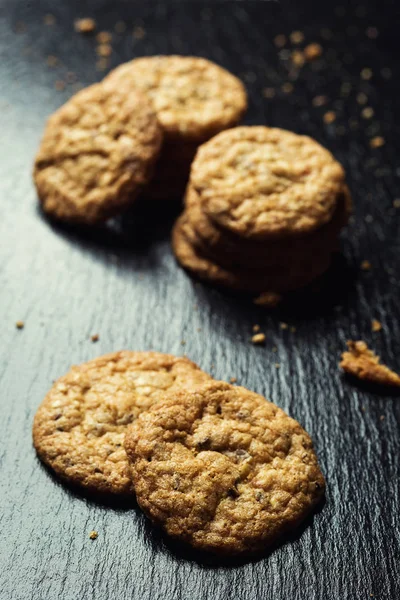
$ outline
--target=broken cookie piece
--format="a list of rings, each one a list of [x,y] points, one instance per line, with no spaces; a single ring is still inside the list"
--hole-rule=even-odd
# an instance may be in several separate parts
[[[356,377],[362,380],[377,384],[391,386],[396,386],[400,387],[400,376],[396,373],[384,365],[380,363],[380,357],[370,350],[364,341],[347,341],[348,351],[342,354],[342,359],[339,366],[347,373]]]

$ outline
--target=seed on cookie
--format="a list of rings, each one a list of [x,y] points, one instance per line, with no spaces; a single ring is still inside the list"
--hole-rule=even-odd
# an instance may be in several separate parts
[[[33,428],[34,445],[41,460],[66,482],[93,493],[125,495],[133,492],[123,443],[126,428],[141,412],[147,409],[168,390],[176,390],[183,386],[193,388],[212,379],[188,359],[154,352],[132,352],[124,351],[103,356],[81,365],[74,367],[54,384],[36,413]]]
[[[212,382],[193,391],[179,391],[169,394],[138,418],[128,430],[125,445],[138,503],[151,520],[163,527],[168,534],[199,549],[221,554],[249,554],[263,549],[297,527],[313,509],[323,495],[325,485],[310,438],[297,422],[289,417],[280,409],[257,394],[240,387],[221,382]]]
[[[111,88],[103,84],[96,84],[79,92],[49,118],[35,162],[34,179],[43,209],[49,216],[59,220],[89,224],[100,222],[119,213],[131,203],[149,180],[161,146],[162,134],[155,115],[147,98],[133,89],[129,96],[118,89]]]

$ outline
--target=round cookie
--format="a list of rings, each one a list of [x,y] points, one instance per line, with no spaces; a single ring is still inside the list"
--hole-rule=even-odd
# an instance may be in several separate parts
[[[181,266],[198,278],[216,285],[244,292],[284,292],[294,290],[305,286],[328,269],[330,262],[330,254],[316,257],[311,264],[306,264],[303,270],[294,270],[289,266],[275,267],[271,269],[250,270],[245,268],[225,267],[203,255],[199,249],[200,242],[192,237],[194,233],[188,226],[184,213],[177,221],[173,229],[172,238],[172,245],[175,255]]]
[[[147,409],[166,392],[184,387],[191,389],[212,379],[187,358],[151,352],[137,352],[123,351],[103,356],[73,368],[56,382],[43,401],[34,418],[33,433],[34,445],[41,460],[64,480],[93,493],[123,495],[132,493],[127,460],[123,445],[126,428],[142,411]]]
[[[202,208],[211,220],[243,238],[262,240],[309,233],[330,221],[336,209],[337,200],[345,185],[344,170],[331,154],[311,138],[280,129],[260,126],[238,127],[221,133],[200,147],[191,168],[190,184],[199,196]]]
[[[101,222],[118,213],[131,203],[150,179],[162,142],[162,132],[149,100],[142,94],[134,90],[128,95],[121,91],[102,84],[95,84],[79,92],[48,119],[43,138],[35,161],[34,178],[40,200],[44,211],[54,219],[85,224]]]
[[[338,235],[342,227],[346,224],[351,213],[351,195],[346,185],[338,199],[336,209],[331,220],[320,228],[310,234],[293,236],[282,239],[276,238],[266,241],[244,239],[220,227],[208,218],[200,206],[199,197],[193,188],[189,185],[186,191],[185,200],[185,215],[187,223],[195,234],[198,241],[197,245],[204,255],[216,260],[220,264],[230,267],[252,269],[269,268],[281,268],[285,265],[292,264],[294,270],[306,268],[307,263],[312,264],[317,256],[323,253],[331,254],[336,248]]]
[[[247,97],[245,89],[240,80],[223,68],[206,59],[192,56],[169,55],[171,56],[154,56],[135,59],[116,68],[107,77],[105,81],[115,88],[130,91],[137,88],[145,92],[151,100],[159,122],[164,132],[166,141],[176,140],[180,141],[201,143],[224,129],[235,126],[242,117],[247,107]]]
[[[323,496],[325,485],[310,438],[298,423],[260,395],[222,382],[213,382],[193,392],[184,391],[173,393],[141,415],[128,430],[125,443],[138,503],[147,515],[170,535],[203,550],[225,555],[248,554],[264,549],[300,524]]]

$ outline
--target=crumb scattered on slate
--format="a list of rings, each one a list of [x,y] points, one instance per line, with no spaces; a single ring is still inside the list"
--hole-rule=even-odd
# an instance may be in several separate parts
[[[98,341],[99,339],[99,334],[93,334],[91,337],[91,341],[94,343]]]
[[[96,51],[97,55],[103,58],[109,57],[112,53],[112,47],[110,44],[106,43],[104,44],[100,44],[96,47]]]
[[[45,25],[49,26],[53,26],[56,22],[55,16],[51,14],[46,14],[44,17],[43,21]]]
[[[299,31],[293,31],[290,35],[290,39],[293,44],[299,44],[303,42],[304,40],[304,36],[303,32]]]
[[[383,137],[381,136],[376,136],[370,140],[370,147],[373,148],[378,148],[384,145],[385,143],[385,141]]]
[[[92,540],[94,540],[98,538],[98,532],[94,530],[89,533],[89,538]]]
[[[374,115],[374,110],[370,107],[366,107],[362,110],[361,114],[364,119],[371,119]]]
[[[322,46],[320,44],[316,43],[311,43],[306,46],[304,50],[304,55],[306,60],[309,61],[315,60],[321,56],[323,52]]]
[[[97,26],[96,21],[92,18],[86,17],[88,18],[80,18],[75,20],[74,24],[74,28],[76,32],[84,34],[91,33],[95,30]]]
[[[373,74],[372,70],[369,68],[363,68],[360,74],[361,78],[368,81],[369,80],[372,78]]]
[[[279,369],[281,365],[279,364],[281,363],[275,363],[275,368],[278,369]]]
[[[181,344],[182,346],[186,345],[186,341],[185,340],[181,340]]]
[[[395,208],[400,208],[400,197],[399,199],[395,199],[393,202],[394,209]]]
[[[378,332],[382,330],[382,326],[381,322],[375,319],[374,318],[371,322],[371,328],[373,332]]]
[[[274,97],[275,97],[276,93],[275,89],[270,87],[268,87],[263,89],[262,93],[265,98],[270,99]]]
[[[361,268],[361,270],[367,271],[371,269],[372,267],[371,263],[367,260],[363,260],[360,266]]]
[[[54,89],[55,87],[56,91],[62,91],[65,89],[66,85],[66,83],[62,80],[56,80],[54,84]]]
[[[17,329],[23,329],[25,324],[24,325],[24,321],[20,320],[18,320],[15,325]]]
[[[290,326],[290,331],[291,333],[295,333],[297,330],[298,329],[294,326],[292,326],[291,328]]]
[[[120,34],[126,31],[126,23],[123,21],[119,21],[115,24],[114,28],[115,32]]]
[[[261,333],[256,333],[258,334],[253,335],[251,339],[251,342],[256,345],[263,345],[265,342],[266,338],[265,334]]]
[[[233,383],[232,384],[237,382],[237,378],[235,377],[231,377],[229,381],[231,382],[229,383]]]
[[[334,122],[336,119],[336,113],[333,111],[329,111],[324,114],[323,119],[326,124],[330,124]]]
[[[282,322],[280,323],[280,327],[283,331],[284,330],[288,329],[288,324],[284,322]]]
[[[294,88],[293,84],[289,82],[287,82],[283,84],[281,89],[284,93],[289,94],[293,92]]]
[[[96,36],[96,41],[100,44],[109,44],[112,40],[112,35],[110,32],[104,31],[100,31]]]
[[[286,36],[282,34],[278,35],[274,38],[274,44],[279,48],[283,48],[286,44]]]
[[[274,308],[281,302],[282,298],[280,294],[273,292],[263,292],[253,300],[253,303],[259,306],[262,306],[266,308]]]
[[[146,36],[146,32],[144,28],[140,26],[136,26],[133,31],[133,35],[134,39],[140,40],[142,39]]]
[[[364,105],[368,102],[368,98],[366,94],[363,92],[358,93],[356,99],[359,105]]]
[[[300,50],[296,50],[292,52],[291,56],[291,60],[293,64],[297,67],[302,67],[304,64],[306,59],[304,53]]]
[[[312,101],[313,106],[318,107],[320,107],[326,105],[328,101],[328,99],[326,96],[322,95],[317,95],[319,96],[314,97]]]
[[[253,325],[253,329],[252,327],[254,333],[256,333],[260,331],[260,326],[257,324]]]

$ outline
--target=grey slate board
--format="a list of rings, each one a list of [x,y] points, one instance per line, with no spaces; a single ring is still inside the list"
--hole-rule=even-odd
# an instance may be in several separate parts
[[[1,0],[0,7],[0,300],[1,304],[0,535],[0,600],[154,600],[161,599],[322,600],[370,598],[399,599],[399,440],[400,398],[344,380],[336,365],[347,338],[364,339],[393,367],[399,369],[399,211],[392,204],[400,195],[398,82],[399,78],[398,9],[394,2],[346,3],[346,9],[304,3],[246,2],[190,2],[164,5],[158,3]],[[75,16],[95,16],[101,30],[110,30],[119,19],[127,22],[126,32],[114,35],[112,66],[137,55],[160,53],[191,53],[210,57],[245,79],[252,100],[246,123],[266,123],[310,134],[331,149],[348,171],[355,204],[355,218],[342,237],[342,255],[322,283],[320,293],[296,297],[274,312],[265,312],[242,299],[193,282],[174,262],[168,241],[174,211],[167,208],[158,218],[141,207],[103,232],[90,234],[50,226],[38,211],[30,170],[46,117],[73,93],[72,85],[57,93],[53,84],[73,71],[85,86],[101,78],[96,69],[95,38],[75,35],[72,25]],[[30,444],[33,413],[55,378],[66,372],[71,365],[120,348],[156,350],[187,355],[221,380],[236,376],[238,382],[267,396],[301,422],[313,437],[328,484],[326,503],[295,537],[256,562],[228,565],[209,560],[171,544],[152,527],[135,507],[108,507],[83,498],[60,485],[39,463]],[[318,41],[324,46],[323,60],[303,68],[291,94],[280,91],[291,70],[272,42],[275,34],[303,30],[308,42]],[[376,114],[370,122],[361,118],[356,96],[364,90]],[[265,348],[253,347],[248,341],[255,322],[268,335]],[[372,151],[367,140],[381,134],[387,144]],[[315,108],[311,100],[320,93],[329,97],[327,107]],[[325,110],[334,110],[338,117],[332,125],[323,124]],[[51,70],[45,62],[48,55],[58,56],[61,65]],[[372,317],[382,321],[383,331],[373,334],[370,324]],[[261,93],[266,86],[278,89],[275,98],[268,100]],[[134,25],[147,31],[143,40],[131,36]],[[42,25],[45,13],[56,15],[56,25]],[[373,25],[381,31],[377,40],[364,34]],[[372,68],[372,80],[359,79],[361,69]],[[369,260],[374,268],[366,273],[358,268],[362,260]],[[296,328],[295,332],[280,329],[280,320]],[[93,528],[100,533],[96,542],[87,537]],[[19,332],[14,325],[19,318],[27,325]],[[95,345],[88,338],[96,332],[101,338]]]

